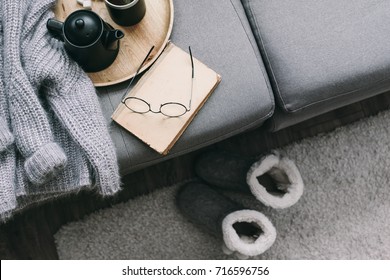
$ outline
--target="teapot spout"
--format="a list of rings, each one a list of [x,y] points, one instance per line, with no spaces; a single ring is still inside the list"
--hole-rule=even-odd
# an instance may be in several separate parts
[[[116,50],[118,46],[117,42],[124,37],[125,34],[120,30],[109,30],[111,31],[107,31],[106,34],[105,45],[107,49]]]
[[[61,22],[55,19],[51,18],[52,19],[48,19],[47,23],[47,27],[51,34],[56,38],[62,40],[60,41],[64,41],[63,36],[63,22]]]

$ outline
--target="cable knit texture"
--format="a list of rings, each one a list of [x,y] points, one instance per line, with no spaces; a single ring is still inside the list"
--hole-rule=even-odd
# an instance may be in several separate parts
[[[57,144],[53,142],[53,133],[49,126],[45,111],[41,104],[38,96],[39,92],[39,88],[32,86],[22,66],[21,52],[21,46],[23,25],[25,17],[29,8],[29,3],[34,1],[22,1],[2,0],[2,16],[4,28],[4,72],[6,88],[6,96],[8,100],[13,131],[19,150],[25,158],[34,157],[34,161],[38,162],[47,168],[38,173],[33,172],[36,170],[30,168],[26,169],[26,174],[31,181],[37,184],[46,182],[54,172],[63,168],[66,161],[66,157],[62,150]],[[58,160],[50,164],[45,163],[46,158],[39,157],[43,154],[41,153],[34,154],[48,144],[51,148],[46,151],[52,154],[52,158]],[[33,37],[36,32],[32,32]],[[28,163],[25,167],[29,167]]]
[[[7,149],[7,147],[11,145],[12,144],[14,140],[13,136],[9,130],[8,127],[8,125],[1,115],[0,117],[0,152],[2,152]]]
[[[13,141],[13,136],[9,129],[9,118],[7,102],[5,96],[4,81],[4,75],[3,71],[0,71],[0,212],[0,218],[2,217],[1,213],[7,213],[16,207],[16,198],[14,194],[14,183],[13,183],[15,171],[15,152],[11,145]],[[0,23],[0,48],[2,51],[3,41],[3,29]],[[0,69],[4,69],[3,58],[0,54]]]
[[[1,0],[1,57],[4,64],[2,75],[4,83],[0,88],[0,145],[1,157],[10,161],[1,161],[0,179],[1,185],[0,219],[4,220],[9,217],[16,211],[36,201],[42,201],[84,188],[95,187],[103,195],[113,195],[121,189],[115,150],[108,132],[92,82],[77,64],[69,58],[62,43],[51,37],[46,28],[47,19],[54,17],[52,10],[55,0],[43,0],[35,1],[25,0],[19,1]],[[10,186],[12,196],[3,194],[4,186]],[[10,147],[14,137],[15,145]]]
[[[8,127],[8,122],[7,120],[8,116],[8,112],[7,103],[5,95],[4,82],[3,83],[4,78],[3,71],[1,71],[0,74],[0,153],[1,153],[5,150],[12,144],[14,140],[13,136]],[[3,42],[3,29],[1,23],[0,26],[0,44],[2,50]],[[3,58],[1,54],[0,57],[0,69],[4,69]]]

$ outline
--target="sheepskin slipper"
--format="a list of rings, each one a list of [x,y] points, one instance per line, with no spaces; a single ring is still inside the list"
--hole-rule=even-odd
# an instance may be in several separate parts
[[[212,151],[201,154],[197,159],[195,165],[195,172],[200,178],[212,186],[220,188],[224,190],[238,191],[250,194],[250,189],[246,182],[246,176],[248,171],[254,162],[258,161],[261,157],[244,157],[240,155],[218,150],[216,151]]]
[[[287,158],[282,156],[279,153],[275,152],[264,157],[260,160],[252,164],[252,165],[247,173],[247,177],[246,179],[252,193],[257,199],[265,205],[277,209],[282,209],[287,208],[295,204],[299,200],[303,193],[304,185],[302,178],[299,171],[294,162]],[[264,185],[265,184],[258,179],[263,176],[270,177],[273,185],[272,190]]]
[[[236,191],[253,194],[257,199],[265,205],[277,209],[282,209],[287,208],[295,204],[303,194],[304,186],[302,178],[299,171],[294,162],[274,151],[268,155],[257,157],[245,157],[222,151],[212,151],[201,155],[196,162],[195,169],[198,176],[211,185],[226,190]]]
[[[270,248],[276,239],[276,230],[268,218],[261,213],[257,211],[247,209],[226,197],[221,194],[207,185],[197,182],[193,182],[185,185],[180,188],[177,195],[177,204],[180,211],[187,219],[215,236],[222,238],[223,242],[222,250],[226,254],[230,254],[235,253],[237,257],[243,259],[260,255]]]

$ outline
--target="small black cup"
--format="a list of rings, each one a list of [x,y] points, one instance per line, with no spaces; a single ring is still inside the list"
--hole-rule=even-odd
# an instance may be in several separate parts
[[[105,4],[113,21],[119,25],[124,26],[131,26],[136,24],[140,22],[143,18],[146,12],[145,0],[105,0]]]

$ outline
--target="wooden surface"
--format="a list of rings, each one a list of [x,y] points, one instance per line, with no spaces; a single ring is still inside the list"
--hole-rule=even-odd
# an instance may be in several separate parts
[[[151,110],[158,111],[161,105],[170,102],[178,102],[189,108],[191,100],[191,110],[179,117],[174,117],[170,118],[160,113],[149,112],[142,114],[136,113],[130,110],[122,103],[112,115],[113,120],[144,142],[149,146],[161,154],[166,155],[185,130],[219,83],[222,79],[217,73],[193,57],[194,65],[194,77],[193,84],[192,97],[191,99],[192,74],[191,60],[189,54],[170,42],[158,60],[152,67],[138,82],[134,88],[126,95],[143,99],[150,104]]]
[[[160,55],[169,39],[172,30],[174,14],[173,5],[173,0],[145,0],[146,6],[146,13],[141,22],[136,25],[128,27],[119,26],[112,21],[103,0],[92,0],[93,11],[97,13],[107,22],[115,28],[119,29],[125,33],[125,37],[120,40],[120,51],[114,63],[109,67],[101,71],[93,73],[88,73],[95,86],[99,87],[111,85],[125,81],[133,77],[150,48],[154,45],[155,47],[149,59],[140,72],[148,68],[157,58]],[[57,19],[64,21],[69,14],[76,10],[83,9],[75,0],[58,0],[55,12]]]
[[[336,110],[274,133],[267,132],[260,128],[244,133],[201,150],[179,157],[164,162],[131,174],[123,178],[124,190],[113,200],[103,200],[93,194],[84,192],[80,193],[76,196],[72,196],[36,207],[22,213],[6,224],[0,225],[0,259],[58,259],[53,236],[61,226],[69,222],[78,220],[95,211],[112,205],[119,202],[125,201],[140,195],[149,193],[157,189],[177,183],[195,177],[194,163],[198,155],[206,150],[218,149],[231,150],[243,154],[256,155],[304,138],[331,131],[338,127],[351,123],[365,117],[373,115],[380,111],[390,109],[390,92],[389,92]]]

